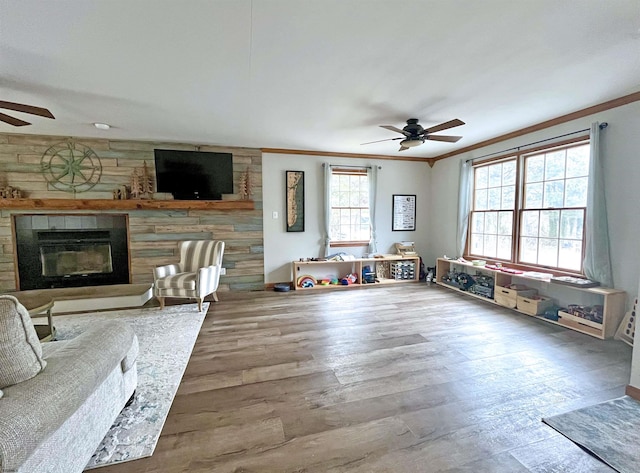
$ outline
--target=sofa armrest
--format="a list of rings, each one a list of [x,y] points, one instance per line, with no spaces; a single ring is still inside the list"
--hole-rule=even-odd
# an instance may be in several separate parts
[[[202,296],[207,295],[217,290],[220,276],[220,266],[206,266],[208,267],[199,268],[196,282],[197,288],[197,293]]]
[[[125,355],[120,364],[123,373],[128,372],[131,368],[135,366],[139,355],[139,344],[137,336],[136,337],[135,333],[129,350]]]
[[[52,351],[47,358],[47,367],[35,377],[4,389],[4,396],[0,403],[0,471],[17,469],[36,448],[55,431],[78,409],[115,368],[120,368],[137,340],[132,328],[128,324],[117,321],[109,321],[95,325],[72,340],[49,343],[60,344],[58,349]]]

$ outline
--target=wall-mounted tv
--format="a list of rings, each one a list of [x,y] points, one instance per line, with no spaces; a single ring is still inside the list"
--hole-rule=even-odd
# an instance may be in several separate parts
[[[220,200],[223,194],[233,194],[233,166],[231,153],[226,153],[191,151],[159,149],[154,149],[157,192],[171,193],[176,200]]]

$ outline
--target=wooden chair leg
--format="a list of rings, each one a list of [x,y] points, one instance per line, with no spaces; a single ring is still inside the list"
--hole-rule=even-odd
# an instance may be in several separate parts
[[[219,300],[216,292],[214,292],[213,291],[212,296],[214,302],[219,302]]]
[[[201,312],[202,312],[203,308],[203,298],[198,298],[198,311]]]
[[[163,309],[164,309],[165,303],[165,298],[163,297],[158,296],[157,298],[160,304],[160,308]]]

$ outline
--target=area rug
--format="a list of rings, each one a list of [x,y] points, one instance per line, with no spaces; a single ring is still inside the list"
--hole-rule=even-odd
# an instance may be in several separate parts
[[[138,378],[135,400],[123,410],[87,465],[87,469],[133,460],[152,455],[190,356],[209,304],[205,303],[203,312],[198,312],[196,304],[168,306],[164,309],[152,308],[98,312],[77,315],[55,316],[53,321],[57,331],[56,340],[64,340],[74,338],[95,322],[110,319],[116,319],[129,323],[133,328],[139,340],[140,352],[137,362]]]
[[[638,473],[640,466],[640,402],[626,396],[541,420],[572,441],[620,473]]]

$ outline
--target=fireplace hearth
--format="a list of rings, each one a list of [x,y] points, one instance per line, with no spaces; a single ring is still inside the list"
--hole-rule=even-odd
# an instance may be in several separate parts
[[[19,285],[20,290],[89,286],[129,283],[129,264],[126,216],[122,215],[96,216],[61,216],[48,215],[44,216],[15,216]],[[84,228],[66,228],[79,226]]]

